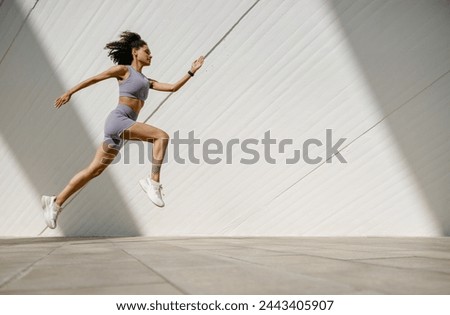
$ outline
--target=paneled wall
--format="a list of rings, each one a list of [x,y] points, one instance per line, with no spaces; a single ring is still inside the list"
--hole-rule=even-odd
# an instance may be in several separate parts
[[[3,0],[0,7],[0,136],[0,236],[85,236],[100,235],[193,236],[444,236],[450,234],[449,194],[450,178],[450,2],[443,0],[284,0],[163,0],[144,1],[82,0]],[[52,105],[54,99],[79,82],[112,66],[103,47],[124,30],[138,31],[148,43],[153,55],[152,65],[143,71],[147,76],[162,82],[175,82],[183,76],[198,56],[207,55],[204,67],[179,91],[173,94],[152,91],[137,120],[165,129],[172,137],[161,178],[165,194],[166,208],[154,207],[139,187],[138,180],[149,174],[151,143],[128,142],[112,166],[86,186],[67,203],[55,230],[45,229],[39,195],[58,193],[76,172],[87,166],[102,141],[104,119],[116,105],[118,96],[117,81],[108,80],[76,93],[68,104],[57,110]]]

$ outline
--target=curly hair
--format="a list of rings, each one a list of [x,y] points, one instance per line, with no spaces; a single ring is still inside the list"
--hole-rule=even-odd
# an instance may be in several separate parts
[[[107,43],[104,49],[109,49],[108,57],[112,59],[115,64],[124,65],[131,65],[133,60],[132,51],[133,47],[139,49],[139,48],[148,44],[143,40],[139,34],[128,31],[123,31],[120,36],[120,40]]]

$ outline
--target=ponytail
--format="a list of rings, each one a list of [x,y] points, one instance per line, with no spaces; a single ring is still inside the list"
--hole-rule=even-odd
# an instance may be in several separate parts
[[[133,60],[132,51],[133,48],[139,48],[145,45],[147,45],[145,41],[141,39],[141,35],[129,31],[125,31],[121,33],[119,41],[114,41],[106,44],[105,49],[109,49],[108,55],[113,61],[115,64],[124,65],[131,65]]]

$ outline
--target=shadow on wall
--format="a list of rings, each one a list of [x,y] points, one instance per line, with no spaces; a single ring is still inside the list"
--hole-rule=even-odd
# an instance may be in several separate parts
[[[448,187],[450,187],[450,171],[448,163],[450,159],[450,143],[448,139],[450,132],[450,92],[448,88],[450,81],[450,4],[449,0],[417,1],[365,1],[341,0],[329,2],[337,17],[349,43],[382,112],[385,120],[416,181],[429,208],[441,226],[443,236],[450,236],[450,220]],[[364,26],[360,27],[362,19]]]
[[[85,126],[73,108],[76,104],[57,111],[53,106],[53,102],[65,89],[58,78],[27,21],[22,18],[24,25],[16,36],[7,54],[0,65],[1,73],[9,78],[3,81],[0,88],[3,102],[0,118],[0,132],[13,155],[35,189],[37,199],[42,194],[55,194],[60,192],[74,174],[88,165],[92,159],[99,144],[91,143]],[[81,193],[87,195],[87,199],[92,202],[88,205],[78,205],[74,202],[66,207],[59,223],[59,229],[63,235],[84,235],[137,236],[140,232],[112,177],[106,170],[96,181],[101,181],[101,190],[109,193],[105,195],[86,188]],[[2,2],[2,8],[16,14],[22,14],[15,1]],[[46,226],[42,220],[42,228]]]

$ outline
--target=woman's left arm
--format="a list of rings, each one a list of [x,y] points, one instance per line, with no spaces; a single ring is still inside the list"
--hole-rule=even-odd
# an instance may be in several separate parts
[[[188,73],[183,76],[179,81],[173,84],[169,83],[162,83],[152,80],[150,80],[150,88],[159,91],[171,92],[175,92],[179,90],[195,73],[198,70],[202,67],[205,57],[201,55],[198,59],[193,62],[190,72],[192,73],[192,75]]]

